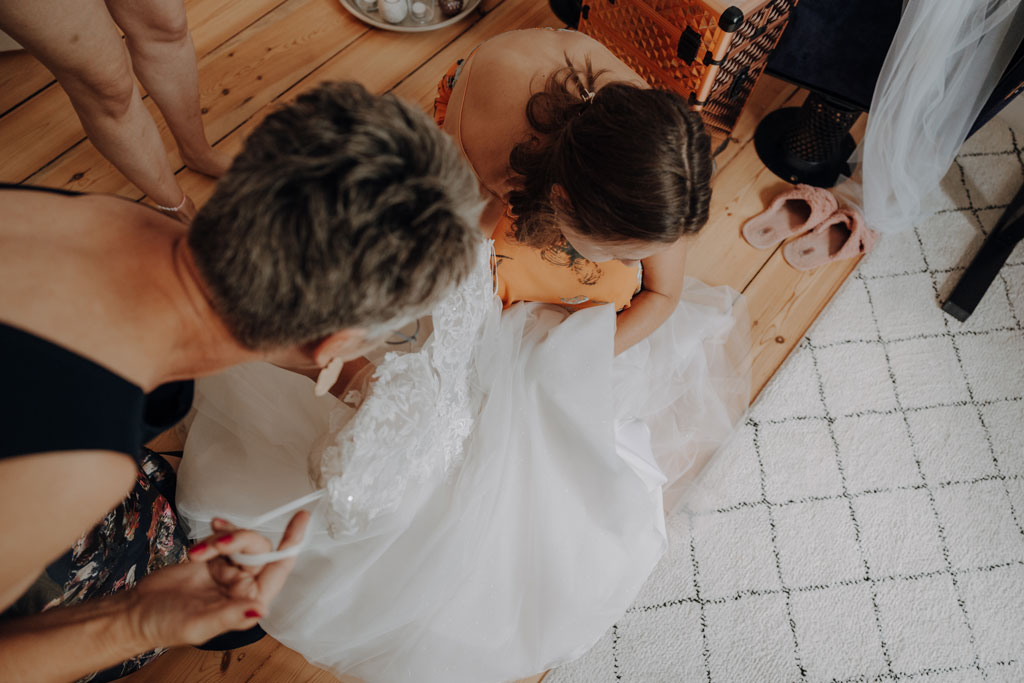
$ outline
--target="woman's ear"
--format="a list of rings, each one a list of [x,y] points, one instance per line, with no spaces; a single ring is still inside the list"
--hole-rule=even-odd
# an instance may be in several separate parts
[[[365,348],[366,336],[366,330],[361,328],[348,328],[330,334],[318,342],[314,343],[310,349],[311,360],[317,367],[325,367],[334,359],[345,361],[358,357]]]

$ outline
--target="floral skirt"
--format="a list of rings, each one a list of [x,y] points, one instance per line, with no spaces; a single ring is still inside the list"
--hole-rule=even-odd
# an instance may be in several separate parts
[[[71,549],[47,568],[18,600],[0,615],[0,620],[22,617],[56,608],[69,606],[131,588],[149,573],[166,566],[183,562],[187,559],[187,534],[173,508],[176,479],[175,472],[160,455],[147,449],[137,458],[138,470],[135,486],[129,495],[90,531],[77,540]],[[98,683],[117,679],[132,673],[162,654],[163,650],[156,650],[139,655],[108,669],[88,675],[80,680]]]

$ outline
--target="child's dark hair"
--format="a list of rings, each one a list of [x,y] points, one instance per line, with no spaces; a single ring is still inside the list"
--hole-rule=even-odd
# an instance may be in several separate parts
[[[527,102],[526,118],[538,135],[515,146],[510,155],[510,167],[518,176],[509,197],[517,241],[541,248],[561,241],[558,225],[566,223],[585,235],[607,242],[641,241],[671,243],[687,233],[696,233],[707,222],[712,168],[710,140],[699,115],[689,109],[684,99],[670,91],[637,87],[623,82],[608,83],[596,91],[594,82],[604,71],[595,74],[588,58],[584,69],[576,68],[566,55],[566,64],[549,77],[543,90],[533,94]],[[564,188],[569,206],[551,196],[554,185]]]

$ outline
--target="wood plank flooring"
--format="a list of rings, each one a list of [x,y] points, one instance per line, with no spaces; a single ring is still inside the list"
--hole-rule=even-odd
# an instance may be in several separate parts
[[[393,92],[429,110],[439,78],[454,60],[467,54],[476,44],[503,31],[538,26],[561,26],[543,0],[506,0],[484,3],[494,8],[441,31],[413,35],[380,31],[361,24],[333,0],[185,0],[199,63],[202,112],[208,134],[219,149],[236,152],[247,134],[270,110],[323,80],[358,80],[373,92]],[[752,371],[755,397],[856,265],[852,260],[808,273],[800,273],[786,266],[780,250],[754,250],[741,239],[738,227],[788,184],[768,172],[757,158],[751,139],[756,124],[768,110],[798,103],[804,95],[791,85],[765,77],[757,84],[727,148],[718,156],[710,223],[693,242],[688,255],[687,273],[712,285],[728,284],[746,295],[752,323]],[[24,53],[0,53],[0,181],[33,183],[86,191],[116,193],[139,201],[144,198],[89,143],[63,90],[44,67]],[[182,682],[325,683],[338,680],[269,637],[252,646],[228,653],[208,653],[185,647],[171,652],[127,680],[133,683]],[[214,182],[184,168],[157,108],[147,99],[182,185],[200,205],[212,193]]]

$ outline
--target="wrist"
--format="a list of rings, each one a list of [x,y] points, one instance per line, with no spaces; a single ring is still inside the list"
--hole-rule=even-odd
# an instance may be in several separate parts
[[[131,589],[107,597],[111,604],[111,623],[106,635],[110,639],[112,647],[130,652],[129,657],[168,645],[162,642],[147,618],[147,609],[139,591]]]

